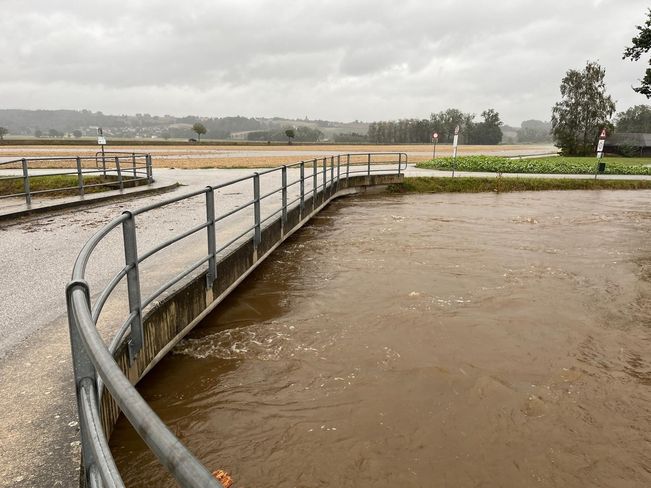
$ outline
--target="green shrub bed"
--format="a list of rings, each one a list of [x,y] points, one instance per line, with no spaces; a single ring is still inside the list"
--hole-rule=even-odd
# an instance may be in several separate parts
[[[443,170],[451,170],[455,167],[456,171],[481,172],[539,174],[593,174],[598,160],[593,158],[548,157],[527,159],[510,159],[503,157],[478,155],[480,156],[470,156],[456,157],[456,164],[452,157],[440,158],[416,164],[416,167],[421,168]],[[651,163],[651,159],[637,158],[633,160],[618,158],[601,160],[606,163],[604,174],[617,175],[651,175],[651,167],[646,167],[644,163]]]

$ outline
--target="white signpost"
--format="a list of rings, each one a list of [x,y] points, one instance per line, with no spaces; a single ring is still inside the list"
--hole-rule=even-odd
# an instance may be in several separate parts
[[[458,124],[455,128],[454,132],[453,145],[453,162],[452,177],[454,177],[455,170],[458,145],[458,141],[460,129],[459,125]]]
[[[605,169],[605,163],[602,162],[604,146],[605,146],[605,142],[607,135],[605,127],[601,132],[599,138],[597,149],[597,163],[595,169],[595,180],[599,172],[603,172]]]
[[[100,145],[102,154],[102,159],[103,175],[106,176],[106,166],[105,151],[104,146],[107,144],[106,139],[103,135],[103,131],[101,127],[98,127],[97,130],[98,135],[97,138],[98,145]]]
[[[597,149],[597,156],[600,160],[603,156],[603,151],[607,134],[606,135],[606,130],[605,128],[601,131]]]

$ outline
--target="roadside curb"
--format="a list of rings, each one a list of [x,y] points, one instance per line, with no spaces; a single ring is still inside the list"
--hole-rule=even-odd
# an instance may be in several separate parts
[[[99,194],[94,194],[90,197],[63,202],[55,203],[51,205],[23,209],[4,213],[0,209],[0,222],[18,219],[28,216],[92,205],[105,202],[125,200],[142,196],[168,192],[182,186],[177,182],[165,183],[158,185],[144,187],[140,190],[136,188],[132,191],[127,192],[113,193],[109,195]]]

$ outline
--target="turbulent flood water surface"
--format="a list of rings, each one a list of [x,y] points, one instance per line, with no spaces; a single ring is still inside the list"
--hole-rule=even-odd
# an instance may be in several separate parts
[[[141,392],[168,425],[210,470],[224,469],[233,476],[236,488],[325,487],[498,487],[553,486],[564,487],[649,487],[651,478],[651,192],[564,192],[501,194],[448,194],[351,198],[335,202],[281,248],[140,384]],[[128,487],[177,486],[122,418],[110,442]]]

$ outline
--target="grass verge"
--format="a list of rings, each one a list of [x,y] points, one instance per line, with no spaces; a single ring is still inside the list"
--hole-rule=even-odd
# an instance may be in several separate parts
[[[43,197],[61,197],[66,196],[79,195],[78,184],[78,179],[76,175],[46,175],[42,176],[34,176],[29,178],[30,192],[35,192],[48,191],[44,193],[37,194]],[[116,176],[110,176],[95,175],[91,176],[84,176],[84,193],[87,194],[119,189],[118,181]],[[18,179],[0,178],[0,196],[23,194],[24,190],[22,178]],[[137,186],[148,183],[146,180],[133,181],[131,178],[123,177],[123,184],[125,188]]]
[[[463,156],[457,158],[445,157],[419,163],[415,167],[428,169],[451,170],[454,166],[457,171],[479,172],[557,174],[593,174],[598,160],[592,157],[549,157],[526,159],[512,159],[496,156]],[[601,161],[607,164],[604,174],[619,175],[651,175],[651,167],[644,166],[651,163],[651,158],[605,158]]]
[[[393,193],[461,193],[532,191],[559,190],[628,190],[651,189],[651,180],[625,180],[538,178],[486,178],[464,177],[453,178],[443,177],[406,177],[403,183],[390,185],[388,190]]]

